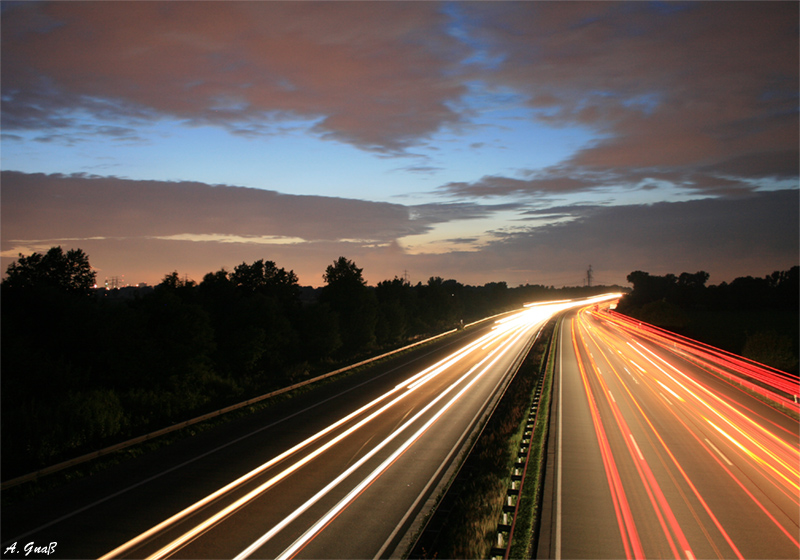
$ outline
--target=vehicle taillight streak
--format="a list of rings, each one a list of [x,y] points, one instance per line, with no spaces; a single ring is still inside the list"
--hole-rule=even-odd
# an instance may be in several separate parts
[[[800,520],[800,448],[798,419],[786,410],[795,410],[796,384],[789,375],[737,358],[616,314],[585,308],[569,319],[572,347],[586,403],[593,424],[617,520],[621,549],[627,557],[775,557],[796,557],[800,549],[797,537]],[[562,376],[573,373],[562,370]]]

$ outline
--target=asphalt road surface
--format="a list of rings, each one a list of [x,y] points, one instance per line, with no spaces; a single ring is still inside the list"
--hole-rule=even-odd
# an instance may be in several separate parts
[[[89,478],[85,478],[3,511],[3,558],[24,557],[23,547],[29,543],[41,550],[29,557],[74,558],[124,557],[147,558],[374,558],[402,554],[403,539],[426,506],[467,439],[509,379],[509,373],[524,356],[538,331],[552,314],[574,303],[534,306],[461,334],[458,344],[438,345],[394,361],[363,379],[355,378],[289,401],[265,413],[216,429]]]
[[[539,558],[800,558],[800,449],[798,417],[762,401],[729,380],[723,367],[711,357],[688,353],[679,344],[639,330],[632,323],[616,320],[613,315],[586,308],[568,313],[560,332],[560,374],[554,389],[555,397],[550,439],[553,475],[545,493],[551,515],[544,525],[546,533],[540,541]]]

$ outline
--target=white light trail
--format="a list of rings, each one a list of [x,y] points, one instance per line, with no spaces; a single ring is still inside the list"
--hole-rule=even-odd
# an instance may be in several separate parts
[[[481,347],[486,348],[503,337],[508,337],[450,388],[455,386],[503,348],[507,349],[533,325],[544,321],[565,309],[618,298],[620,294],[610,294],[586,300],[549,302],[544,302],[497,321],[492,331],[416,374],[394,388],[284,452],[123,544],[101,557],[105,559],[119,557],[159,533],[173,526],[305,448],[372,409],[398,392],[403,392],[346,430],[268,480],[160,549],[148,558],[163,558],[171,554],[247,503],[261,495],[276,484],[350,435],[373,420],[406,397]],[[370,457],[403,430],[398,430],[371,453]],[[448,389],[426,406],[426,411],[452,389]],[[336,480],[347,476],[343,473]],[[516,336],[510,334],[517,331]]]
[[[291,546],[278,556],[278,560],[282,560],[290,558],[308,542],[357,497],[376,479],[450,408],[487,372],[503,357],[508,350],[527,333],[521,328],[519,334],[505,343],[505,350],[497,355],[481,372],[476,375],[449,401],[444,406],[374,470],[365,478],[338,503],[296,540]],[[499,347],[471,369],[447,390],[448,392],[460,383],[483,364],[492,357]],[[262,543],[255,547],[251,546],[234,560],[240,560],[246,558],[256,550]]]

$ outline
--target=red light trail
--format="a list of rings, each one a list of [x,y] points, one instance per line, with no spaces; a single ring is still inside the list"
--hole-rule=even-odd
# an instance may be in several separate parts
[[[797,411],[798,380],[790,375],[612,312],[592,311],[587,306],[571,319],[572,350],[577,358],[577,368],[597,442],[616,517],[622,549],[627,558],[664,557],[683,558],[708,557],[729,558],[799,556],[798,536],[800,512],[800,432]],[[758,544],[743,534],[742,527],[761,532]]]

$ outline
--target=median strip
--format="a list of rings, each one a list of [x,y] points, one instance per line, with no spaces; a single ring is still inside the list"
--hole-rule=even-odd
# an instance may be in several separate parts
[[[541,470],[540,464],[546,435],[546,418],[536,421],[534,409],[549,413],[549,393],[552,374],[551,341],[559,319],[554,317],[544,327],[450,485],[408,554],[409,558],[449,558],[508,557],[507,553],[515,554],[517,541],[524,542],[525,550],[531,550],[532,532],[535,528]]]

